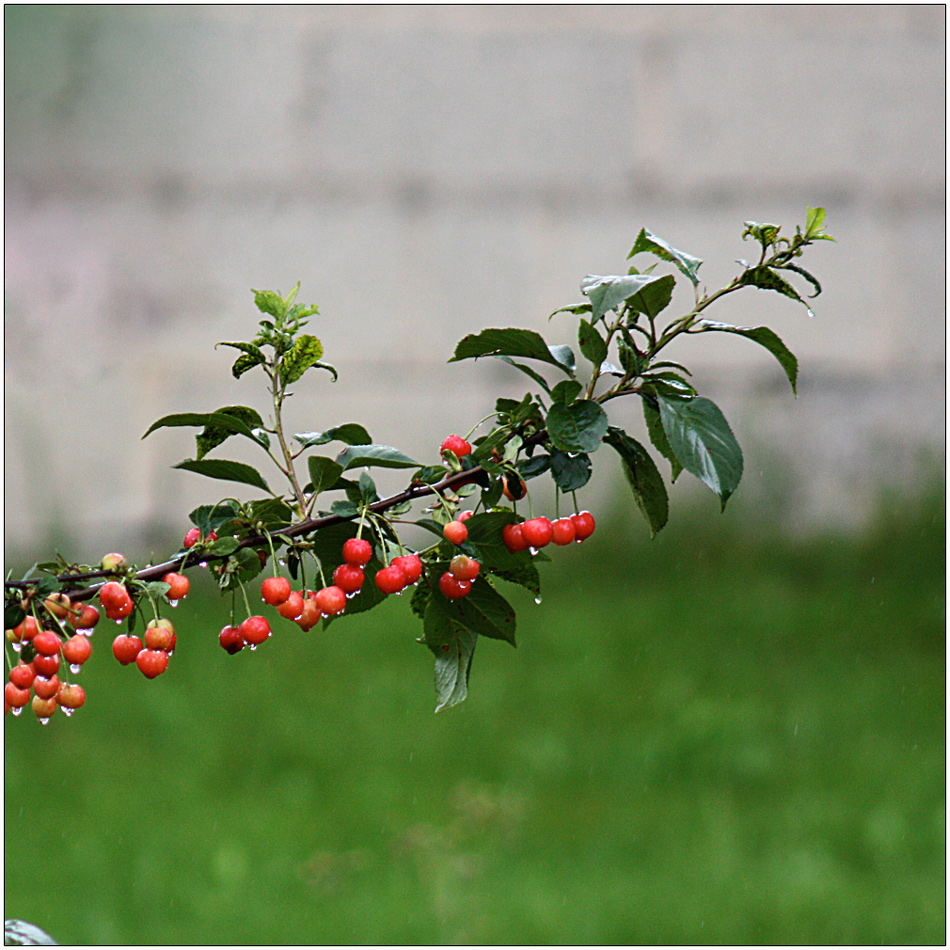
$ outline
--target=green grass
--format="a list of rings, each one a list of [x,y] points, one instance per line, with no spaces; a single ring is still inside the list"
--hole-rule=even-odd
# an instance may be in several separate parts
[[[866,537],[799,542],[756,537],[734,517],[684,516],[652,543],[603,525],[586,545],[558,552],[543,569],[544,603],[508,590],[519,611],[518,650],[493,640],[478,644],[467,703],[435,716],[431,661],[405,597],[306,636],[287,623],[259,651],[228,657],[215,644],[224,611],[205,583],[175,612],[180,645],[167,674],[151,683],[111,659],[107,626],[96,633],[96,651],[80,678],[89,696],[84,710],[41,727],[30,715],[6,721],[6,916],[31,920],[65,943],[388,944],[944,943],[945,746],[944,515],[941,499],[919,512],[895,506]]]

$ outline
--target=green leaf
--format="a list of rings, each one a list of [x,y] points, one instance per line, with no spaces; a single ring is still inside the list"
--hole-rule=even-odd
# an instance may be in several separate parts
[[[227,407],[212,413],[181,413],[164,416],[152,424],[142,437],[144,439],[154,431],[162,427],[209,426],[244,435],[260,445],[264,444],[242,417],[233,414],[233,410],[241,410],[249,418],[256,419],[255,425],[261,425],[260,416],[250,407]]]
[[[539,476],[551,468],[551,460],[549,455],[541,455],[536,455],[530,458],[519,461],[516,465],[516,469],[523,479],[527,480]]]
[[[578,334],[578,340],[581,353],[597,367],[606,359],[608,353],[608,346],[595,327],[583,318],[579,323]]]
[[[754,237],[762,246],[764,250],[773,244],[776,240],[780,231],[780,226],[769,223],[763,223],[750,221],[746,221],[744,230],[742,236],[743,240],[750,236]]]
[[[790,283],[772,269],[765,265],[747,268],[740,276],[738,280],[738,286],[752,286],[762,289],[773,290],[801,303],[806,309],[809,316],[814,316],[813,312],[806,302]]]
[[[282,297],[278,294],[272,291],[259,291],[251,289],[255,296],[255,304],[262,313],[266,313],[279,319],[286,313],[286,304]]]
[[[574,354],[569,346],[563,344],[549,345],[549,351],[554,358],[557,365],[573,376],[576,369],[576,363]]]
[[[606,276],[588,275],[581,282],[580,291],[591,299],[592,307],[592,316],[591,323],[594,324],[609,311],[618,309],[622,304],[635,298],[648,286],[665,279],[663,276],[639,275]]]
[[[419,467],[419,463],[413,460],[395,448],[390,446],[372,444],[368,445],[361,444],[350,446],[338,455],[336,460],[342,467],[344,471],[360,466],[374,466],[392,468],[400,468]]]
[[[502,570],[494,570],[493,575],[507,582],[522,586],[537,596],[540,596],[540,577],[537,567],[529,557],[515,567]]]
[[[741,450],[727,422],[719,408],[709,398],[698,396],[690,400],[670,399],[660,396],[658,400],[662,424],[672,449],[685,469],[697,477],[719,496],[722,509],[739,484],[743,468],[743,460]]]
[[[560,382],[553,387],[550,394],[553,401],[564,405],[569,405],[574,401],[581,391],[583,387],[580,383],[572,379],[568,379]]]
[[[644,417],[650,439],[654,446],[671,464],[671,482],[675,483],[683,467],[670,445],[661,421],[659,409],[655,399],[644,397],[642,401]]]
[[[426,606],[423,624],[423,634],[425,642],[435,655],[435,683],[437,698],[436,712],[458,704],[466,698],[471,665],[478,634],[457,620],[445,614],[438,599],[434,596]]]
[[[566,453],[592,453],[598,448],[601,440],[607,430],[608,422],[607,414],[599,404],[591,400],[581,400],[569,406],[554,404],[549,411],[547,418],[547,428],[553,444]]]
[[[319,339],[309,334],[302,334],[296,340],[289,352],[283,356],[280,365],[280,375],[284,385],[293,383],[300,379],[306,370],[317,364],[323,355],[323,346]]]
[[[550,456],[550,466],[552,478],[562,492],[574,491],[586,485],[590,478],[592,470],[590,457],[584,453],[570,455],[557,449],[553,449]]]
[[[824,225],[826,214],[825,209],[821,207],[813,208],[808,207],[806,214],[805,238],[810,241],[819,240],[827,240],[834,241],[835,239],[824,232]]]
[[[592,310],[592,305],[589,303],[584,303],[580,304],[562,307],[552,312],[548,317],[549,321],[553,316],[563,312],[579,315],[583,313],[590,313]]]
[[[786,374],[788,378],[794,393],[796,389],[798,362],[796,358],[774,331],[764,326],[752,327],[740,327],[709,320],[703,320],[700,325],[700,332],[713,331],[721,331],[736,334],[750,339],[764,347],[776,357]]]
[[[243,354],[235,360],[231,370],[235,379],[239,379],[243,374],[261,364],[263,360],[249,354]]]
[[[242,406],[226,406],[209,415],[215,420],[207,422],[202,432],[196,436],[197,452],[196,459],[201,459],[210,451],[235,434],[244,434],[260,445],[264,445],[263,441],[253,430],[264,425],[260,416],[253,408]],[[235,430],[235,422],[240,423],[242,427]]]
[[[307,460],[313,494],[317,494],[326,490],[336,483],[344,469],[337,461],[324,456],[311,456]]]
[[[655,317],[670,304],[675,283],[673,275],[667,274],[656,278],[628,300],[628,305],[633,311],[644,314],[651,318]]]
[[[802,276],[811,284],[815,292],[809,295],[811,297],[817,297],[822,291],[819,281],[809,272],[800,266],[792,263],[787,263],[781,266],[785,270],[790,270]]]
[[[620,456],[625,476],[633,492],[636,503],[647,521],[652,537],[664,527],[668,519],[668,496],[663,480],[652,459],[643,446],[619,428],[611,427],[604,441],[616,449]]]
[[[215,479],[228,480],[250,485],[270,493],[270,490],[262,476],[251,466],[238,462],[226,460],[186,460],[173,467],[190,471]]]
[[[15,627],[25,619],[26,614],[20,605],[19,600],[5,603],[5,629],[11,629]]]
[[[254,500],[247,504],[248,518],[254,522],[262,522],[266,530],[274,531],[293,523],[294,513],[290,506],[282,500],[274,498]]]
[[[644,228],[640,233],[627,257],[629,259],[641,252],[651,253],[663,260],[675,264],[678,268],[694,285],[698,285],[698,270],[703,260],[678,250],[651,232]]]
[[[232,536],[227,536],[218,539],[211,544],[208,549],[209,553],[217,555],[228,555],[232,554],[238,549],[239,542],[237,538]]]
[[[236,518],[239,513],[239,505],[232,499],[225,499],[215,505],[202,505],[193,510],[189,515],[189,519],[201,532],[202,537],[207,536],[211,531],[219,528]]]
[[[443,608],[446,613],[477,633],[491,638],[504,640],[516,647],[516,615],[514,610],[504,597],[498,593],[486,578],[480,577],[475,580],[468,596],[462,599],[444,603]]]
[[[367,430],[361,425],[354,423],[347,423],[319,432],[310,432],[294,434],[293,438],[299,442],[305,448],[312,446],[325,444],[334,440],[341,441],[350,445],[365,445],[373,442]]]
[[[521,371],[527,375],[540,385],[546,392],[550,394],[550,388],[546,380],[532,368],[522,363],[516,361],[505,355],[500,355],[495,358],[505,362]]]
[[[486,356],[503,356],[529,358],[545,362],[566,370],[567,366],[562,353],[556,356],[536,331],[514,328],[488,328],[477,334],[466,335],[457,345],[455,352],[449,362]]]

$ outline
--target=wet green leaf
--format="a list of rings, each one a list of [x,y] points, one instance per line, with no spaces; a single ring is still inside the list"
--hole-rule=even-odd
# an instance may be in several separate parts
[[[548,413],[547,424],[549,434],[554,445],[562,451],[569,453],[592,453],[599,447],[600,441],[607,430],[608,422],[607,414],[600,405],[591,400],[581,400],[569,406],[554,404]]]
[[[698,284],[698,270],[703,260],[678,250],[651,232],[644,228],[640,233],[627,257],[629,259],[641,252],[651,253],[663,260],[675,264],[682,273],[692,282],[694,286]]]
[[[611,427],[604,441],[615,449],[620,456],[624,473],[634,495],[635,502],[647,521],[652,537],[664,527],[668,519],[668,496],[663,480],[652,459],[644,447],[619,428]]]

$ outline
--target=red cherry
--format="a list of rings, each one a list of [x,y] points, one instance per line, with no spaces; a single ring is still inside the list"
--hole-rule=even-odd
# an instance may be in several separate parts
[[[552,540],[552,528],[551,523],[544,515],[540,517],[528,520],[522,523],[522,533],[524,538],[532,548],[541,548],[547,545]]]
[[[502,539],[509,551],[513,553],[525,550],[530,547],[522,532],[522,522],[505,525],[502,530]]]
[[[356,593],[361,590],[365,577],[363,569],[357,565],[344,562],[335,569],[333,575],[334,584],[346,594]]]
[[[32,710],[39,719],[44,720],[48,720],[55,712],[57,708],[57,703],[55,698],[45,699],[39,696],[34,696],[32,702]]]
[[[450,564],[449,569],[450,574],[460,581],[465,581],[469,582],[474,581],[478,574],[480,569],[480,565],[478,561],[463,554],[453,558]]]
[[[163,650],[167,652],[172,651],[175,636],[175,632],[171,621],[161,618],[149,622],[146,627],[144,638],[145,647],[151,650]]]
[[[256,646],[266,641],[271,636],[271,631],[268,620],[262,616],[250,616],[241,625],[241,633],[247,643],[253,646]]]
[[[62,684],[57,694],[57,702],[65,709],[76,709],[84,705],[85,699],[85,693],[83,688],[77,684]]]
[[[461,522],[464,522],[468,520],[468,518],[472,517],[474,513],[472,510],[466,510],[459,513],[457,520]]]
[[[472,447],[470,443],[456,434],[451,434],[442,443],[440,449],[440,454],[444,457],[446,451],[451,451],[459,458],[471,453]]]
[[[38,676],[34,679],[33,686],[33,690],[36,695],[44,699],[54,698],[60,687],[60,680],[58,675],[54,674],[50,677]]]
[[[47,655],[37,654],[34,658],[31,665],[36,675],[51,676],[58,672],[60,665],[60,654]]]
[[[279,576],[267,577],[262,583],[261,588],[262,597],[265,602],[273,606],[278,606],[287,600],[291,593],[292,589],[290,581],[287,578]]]
[[[308,631],[320,621],[322,614],[314,595],[310,595],[304,602],[302,613],[295,621],[304,632]]]
[[[195,545],[201,538],[200,528],[194,527],[187,531],[183,541],[183,546],[189,548]]]
[[[107,612],[122,605],[130,599],[127,589],[120,583],[113,580],[102,585],[99,591],[99,599],[103,607]]]
[[[416,583],[422,575],[423,566],[419,557],[414,554],[409,555],[403,555],[393,558],[391,564],[396,566],[403,570],[407,579],[407,586]]]
[[[138,636],[124,634],[120,634],[113,642],[113,653],[117,660],[123,665],[128,665],[135,662],[136,658],[143,648],[142,642]]]
[[[335,585],[323,588],[315,593],[314,598],[322,614],[326,616],[334,616],[342,613],[346,605],[346,593],[339,587]]]
[[[394,594],[404,589],[408,583],[408,579],[404,570],[399,565],[392,564],[381,569],[376,573],[375,582],[380,591],[386,594]]]
[[[79,634],[67,640],[63,647],[63,655],[68,663],[78,665],[82,664],[90,657],[92,650],[92,646],[90,640],[85,636]]]
[[[98,623],[100,619],[100,613],[92,604],[83,604],[78,613],[71,618],[72,626],[78,631],[91,631]]]
[[[161,650],[142,649],[138,654],[135,660],[136,664],[142,673],[149,679],[155,678],[166,670],[168,665],[168,654]]]
[[[343,545],[342,553],[345,562],[362,567],[372,558],[372,546],[369,541],[364,538],[349,538]]]
[[[459,580],[451,572],[446,572],[439,578],[439,587],[444,596],[453,600],[462,598],[468,595],[472,586],[470,581]]]
[[[461,544],[468,538],[468,530],[465,524],[460,521],[453,521],[446,524],[443,529],[443,533],[446,539],[457,546]]]
[[[585,510],[579,513],[572,515],[571,518],[575,526],[575,541],[582,541],[592,535],[596,527],[594,517],[590,512]]]
[[[26,616],[23,621],[6,634],[10,642],[27,641],[31,641],[40,629],[35,618],[31,616]]]
[[[281,604],[277,608],[278,614],[288,620],[295,620],[299,618],[304,608],[304,600],[300,593],[292,591],[288,598]]]
[[[30,687],[21,687],[13,682],[9,682],[5,685],[4,694],[6,704],[13,708],[22,708],[30,702]]]
[[[245,645],[244,638],[239,627],[235,626],[224,626],[220,632],[219,637],[219,645],[231,655],[235,654],[243,649]]]
[[[189,590],[190,584],[189,579],[184,575],[172,572],[164,576],[163,581],[170,585],[169,590],[165,596],[171,601],[176,601],[180,600],[186,596]]]
[[[575,540],[576,532],[576,526],[570,517],[566,517],[555,520],[552,524],[552,539],[554,544],[563,546],[571,543]]]
[[[35,676],[35,672],[31,665],[21,661],[16,666],[12,668],[9,674],[9,681],[20,688],[27,689],[31,686]]]
[[[33,640],[33,645],[38,654],[50,656],[60,653],[61,645],[60,638],[52,631],[48,630],[42,630],[36,634]]]

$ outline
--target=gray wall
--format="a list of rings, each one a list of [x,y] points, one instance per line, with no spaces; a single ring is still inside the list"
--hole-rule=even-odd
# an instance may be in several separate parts
[[[462,430],[491,409],[497,391],[521,395],[524,378],[497,365],[445,363],[460,336],[490,325],[528,326],[564,342],[568,318],[545,319],[554,308],[580,300],[577,283],[585,273],[617,273],[641,225],[707,261],[701,273],[711,288],[727,281],[750,247],[738,240],[744,219],[802,222],[806,204],[826,206],[836,244],[818,244],[809,256],[825,287],[812,320],[790,300],[753,291],[732,297],[712,318],[773,326],[802,361],[800,396],[793,399],[779,367],[763,349],[731,337],[710,346],[684,345],[679,355],[694,366],[698,386],[721,404],[746,450],[747,472],[736,503],[795,528],[860,524],[883,485],[913,491],[926,473],[942,469],[944,438],[944,123],[945,30],[943,6],[753,6],[5,7],[6,73],[6,526],[8,549],[29,548],[66,521],[77,558],[96,545],[140,545],[164,530],[181,531],[189,508],[229,489],[169,467],[193,452],[190,430],[167,430],[139,441],[150,422],[166,413],[241,402],[267,408],[250,374],[238,384],[227,373],[233,351],[211,349],[216,341],[249,335],[256,320],[249,287],[288,289],[301,279],[301,299],[322,307],[313,324],[342,380],[307,379],[293,403],[290,426],[306,430],[354,420],[415,457],[433,459],[443,433]],[[674,503],[692,493],[686,476],[674,489]]]

